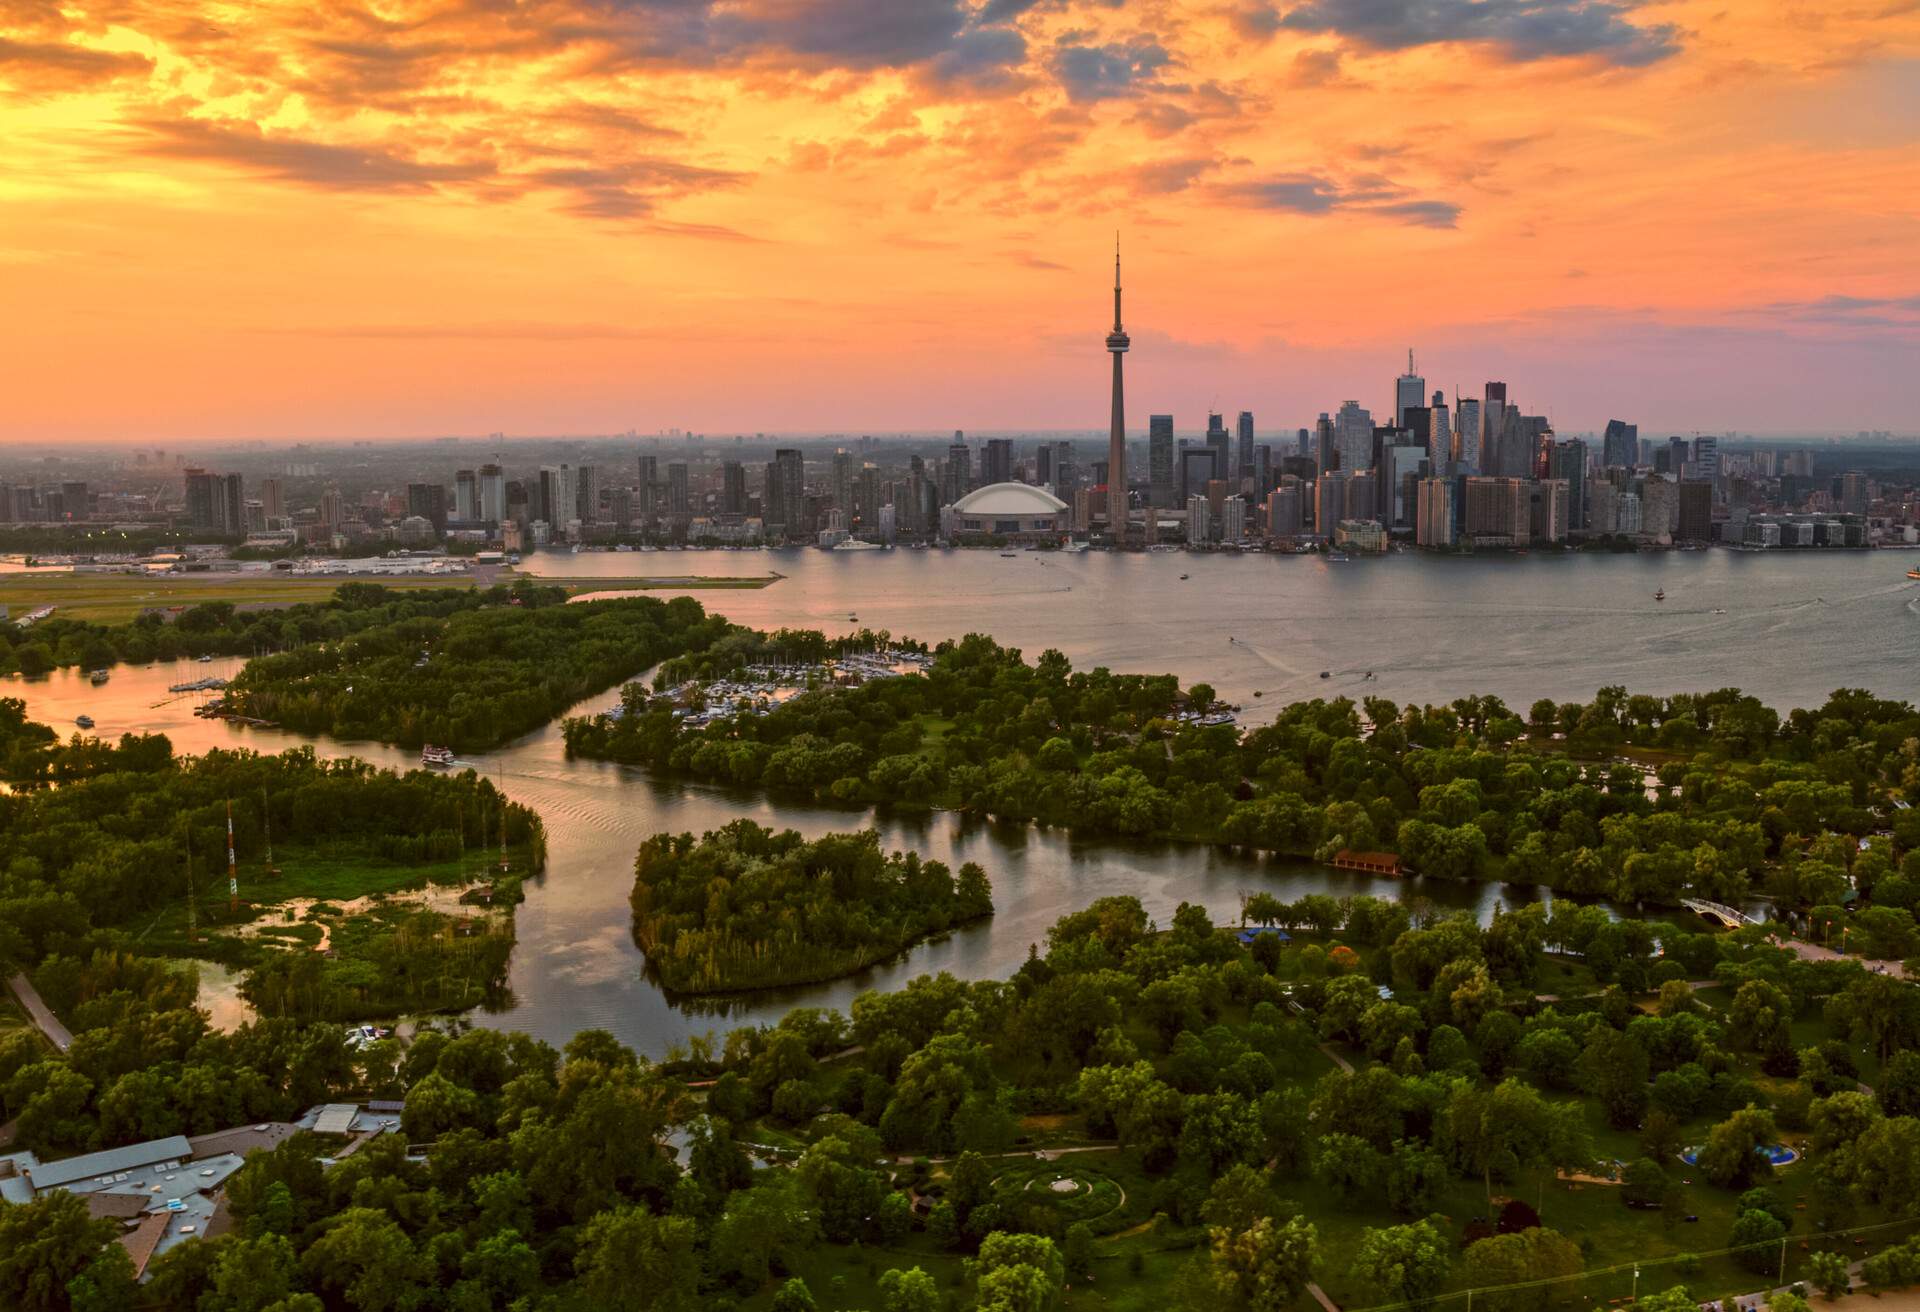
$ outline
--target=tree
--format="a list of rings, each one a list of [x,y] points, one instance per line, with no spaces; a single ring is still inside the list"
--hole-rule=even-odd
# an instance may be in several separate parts
[[[1432,1212],[1437,1208],[1451,1176],[1445,1161],[1438,1153],[1414,1143],[1397,1142],[1389,1159],[1387,1174],[1387,1193],[1390,1206],[1402,1215],[1417,1216]]]
[[[655,1217],[644,1206],[619,1206],[594,1215],[582,1229],[579,1249],[575,1259],[581,1293],[590,1306],[610,1312],[691,1312],[702,1305],[699,1295],[700,1265],[695,1222],[685,1217]]]
[[[1313,1160],[1313,1176],[1343,1202],[1352,1203],[1379,1179],[1381,1164],[1381,1155],[1364,1140],[1350,1134],[1330,1133],[1321,1136]]]
[[[1381,1301],[1405,1302],[1422,1308],[1445,1283],[1450,1265],[1449,1246],[1432,1220],[1381,1229],[1365,1229],[1351,1271],[1353,1279],[1375,1293]]]
[[[1463,1282],[1485,1293],[1476,1295],[1476,1303],[1484,1300],[1490,1312],[1515,1312],[1547,1306],[1558,1288],[1549,1282],[1578,1273],[1584,1267],[1578,1244],[1555,1231],[1537,1226],[1517,1232],[1493,1236],[1471,1244],[1463,1257]],[[1533,1287],[1501,1291],[1486,1287],[1525,1284]]]
[[[1077,1279],[1085,1279],[1090,1275],[1093,1258],[1093,1236],[1090,1227],[1085,1222],[1076,1222],[1067,1228],[1063,1249],[1063,1258],[1068,1276]]]
[[[1758,1180],[1772,1177],[1771,1162],[1760,1150],[1777,1142],[1778,1132],[1770,1113],[1749,1105],[1713,1127],[1698,1155],[1697,1164],[1710,1181],[1724,1188],[1745,1188]]]
[[[940,1298],[937,1284],[932,1276],[917,1266],[912,1268],[887,1270],[880,1275],[878,1287],[882,1297],[883,1312],[939,1312]]]
[[[1656,1159],[1644,1157],[1629,1164],[1623,1173],[1621,1195],[1624,1204],[1636,1207],[1654,1207],[1660,1204],[1668,1184],[1666,1173]]]
[[[1294,1303],[1305,1290],[1317,1258],[1317,1230],[1297,1217],[1282,1223],[1265,1216],[1246,1229],[1237,1231],[1221,1227],[1210,1228],[1211,1268],[1216,1288],[1233,1306],[1246,1312],[1280,1312]]]
[[[1831,1301],[1851,1291],[1851,1276],[1847,1259],[1842,1254],[1829,1250],[1820,1250],[1811,1254],[1808,1260],[1807,1269],[1812,1283],[1826,1294]]]
[[[772,1312],[815,1312],[817,1306],[810,1289],[804,1280],[798,1277],[791,1277],[778,1288],[772,1303]]]
[[[0,1206],[0,1306],[27,1312],[63,1312],[68,1306],[67,1285],[99,1261],[104,1245],[110,1245],[119,1228],[112,1221],[91,1219],[82,1196],[54,1189],[26,1204]]]
[[[1768,1211],[1750,1209],[1740,1213],[1735,1220],[1729,1236],[1729,1247],[1736,1250],[1736,1257],[1743,1265],[1758,1273],[1770,1273],[1777,1269],[1779,1246],[1788,1231],[1786,1225]]]
[[[1579,1059],[1579,1075],[1582,1086],[1600,1100],[1611,1124],[1617,1128],[1631,1128],[1639,1124],[1647,1102],[1646,1088],[1649,1074],[1649,1059],[1641,1045],[1626,1034],[1608,1027],[1597,1027]]]
[[[373,1208],[351,1207],[327,1221],[325,1233],[302,1254],[301,1265],[310,1281],[329,1291],[333,1291],[352,1306],[372,1312],[396,1312],[418,1303],[431,1272],[404,1232],[387,1213]]]
[[[979,1274],[979,1309],[983,1312],[1043,1312],[1054,1307],[1064,1286],[1066,1263],[1051,1239],[1043,1236],[997,1231],[988,1235],[981,1245],[976,1267]]]

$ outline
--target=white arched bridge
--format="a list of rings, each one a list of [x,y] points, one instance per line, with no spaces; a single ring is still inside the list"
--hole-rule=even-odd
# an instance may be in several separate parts
[[[1760,926],[1764,922],[1734,907],[1721,903],[1698,899],[1682,899],[1680,904],[1704,917],[1716,921],[1726,928],[1739,928],[1745,926]]]

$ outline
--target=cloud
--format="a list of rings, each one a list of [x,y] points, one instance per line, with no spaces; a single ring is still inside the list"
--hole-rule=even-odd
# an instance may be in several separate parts
[[[1096,46],[1064,41],[1057,45],[1051,60],[1051,70],[1074,102],[1088,102],[1132,96],[1156,79],[1159,71],[1173,62],[1171,55],[1155,41],[1141,40],[1131,43],[1115,43]]]
[[[983,28],[958,34],[947,48],[926,63],[928,77],[936,84],[984,90],[1012,85],[1019,81],[1015,71],[1026,62],[1027,42],[1018,31],[1010,28]]]
[[[228,128],[200,121],[145,123],[151,138],[144,148],[147,154],[229,163],[273,179],[338,190],[391,191],[423,191],[440,184],[470,183],[493,177],[498,171],[490,160],[478,160],[456,163],[428,163],[372,147],[332,144],[262,133],[252,127]]]
[[[621,219],[650,215],[661,198],[738,184],[747,176],[737,172],[700,167],[665,159],[644,159],[606,165],[546,167],[518,176],[535,185],[573,193],[569,207],[573,212],[591,217]]]
[[[1216,166],[1217,161],[1211,158],[1193,157],[1160,160],[1137,166],[1132,171],[1135,186],[1138,191],[1150,194],[1171,194],[1185,190],[1202,175]]]
[[[1556,57],[1593,57],[1624,66],[1648,65],[1679,51],[1678,29],[1669,24],[1635,25],[1625,17],[1634,6],[1629,0],[1307,0],[1292,7],[1280,21],[1288,29],[1317,33],[1333,33],[1373,49],[1394,50],[1447,42],[1484,42],[1502,49],[1509,57],[1522,61]]]
[[[150,73],[154,63],[142,55],[98,50],[63,42],[26,42],[0,37],[0,82],[20,90],[51,91],[87,86],[125,76]]]
[[[1342,69],[1340,52],[1329,49],[1305,49],[1296,53],[1292,62],[1289,83],[1294,86],[1303,88],[1328,87],[1350,84]]]
[[[1343,183],[1319,174],[1300,172],[1225,184],[1218,190],[1224,199],[1247,207],[1313,216],[1342,211],[1381,216],[1414,226],[1454,228],[1461,209],[1450,202],[1411,198],[1405,189],[1377,176],[1367,175]]]
[[[1908,333],[1920,331],[1920,295],[1867,297],[1841,294],[1832,294],[1818,299],[1776,302],[1755,308],[1751,313],[1807,326],[1873,330],[1896,330]]]

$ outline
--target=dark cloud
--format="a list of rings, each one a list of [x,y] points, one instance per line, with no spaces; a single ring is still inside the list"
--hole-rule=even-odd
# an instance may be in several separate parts
[[[148,58],[135,54],[95,50],[64,42],[27,42],[0,38],[0,82],[21,89],[51,89],[87,85],[127,75],[149,73],[154,65]]]
[[[1341,182],[1315,173],[1294,173],[1222,185],[1218,192],[1228,201],[1249,207],[1307,215],[1323,215],[1337,211],[1376,215],[1414,226],[1454,228],[1461,209],[1452,203],[1416,198],[1386,179],[1371,174]]]
[[[227,128],[194,120],[145,124],[151,136],[145,147],[146,154],[229,163],[274,179],[339,190],[420,191],[442,184],[470,183],[492,178],[498,173],[493,162],[484,160],[455,163],[428,163],[370,147],[328,144],[281,136],[267,136],[251,128]]]
[[[1300,31],[1336,34],[1371,48],[1393,50],[1444,42],[1482,42],[1494,44],[1519,61],[1566,56],[1592,56],[1627,67],[1649,64],[1678,52],[1678,29],[1668,24],[1640,26],[1627,20],[1634,0],[1307,0],[1292,7],[1281,20],[1283,26]]]
[[[936,83],[960,85],[975,89],[988,89],[1009,85],[1018,80],[1017,69],[1026,61],[1027,41],[1018,31],[1010,28],[983,28],[960,33],[947,49],[932,58],[926,66],[929,75]]]
[[[1217,161],[1211,158],[1192,157],[1161,160],[1138,166],[1132,171],[1137,190],[1151,194],[1171,194],[1186,190],[1201,176],[1216,166]]]
[[[745,175],[728,171],[708,169],[663,159],[647,159],[607,165],[538,168],[522,176],[527,183],[570,193],[569,210],[593,218],[627,219],[651,216],[660,200],[697,191],[730,186],[742,181]]]
[[[1328,49],[1306,49],[1296,53],[1292,62],[1290,80],[1292,85],[1300,87],[1320,87],[1337,86],[1347,81],[1342,69],[1339,51]]]
[[[1173,62],[1169,53],[1155,41],[1142,40],[1131,43],[1115,43],[1097,46],[1068,42],[1057,45],[1051,60],[1051,70],[1073,101],[1084,102],[1129,97],[1155,80],[1160,70]]]
[[[1390,216],[1412,225],[1440,228],[1454,228],[1461,211],[1460,206],[1447,202],[1426,200],[1380,204],[1367,207],[1370,212]]]
[[[1249,40],[1265,40],[1277,34],[1281,27],[1281,18],[1278,12],[1268,0],[1254,0],[1230,10],[1228,14],[1229,21],[1238,35]]]
[[[1863,329],[1888,329],[1909,332],[1920,330],[1920,295],[1873,297],[1833,294],[1813,300],[1776,302],[1760,308],[1759,314],[1809,325]]]

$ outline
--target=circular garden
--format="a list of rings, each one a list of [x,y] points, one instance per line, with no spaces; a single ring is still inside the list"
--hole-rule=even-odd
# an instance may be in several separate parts
[[[1042,1209],[1058,1217],[1061,1227],[1083,1222],[1096,1234],[1120,1228],[1126,1197],[1123,1187],[1096,1168],[1066,1160],[1036,1162],[1002,1172],[994,1181],[996,1192],[1004,1203],[1022,1210]]]

